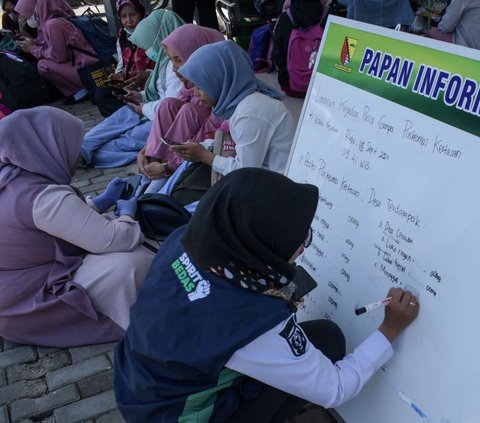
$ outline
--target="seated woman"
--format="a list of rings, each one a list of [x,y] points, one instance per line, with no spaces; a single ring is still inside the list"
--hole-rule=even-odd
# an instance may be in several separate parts
[[[163,41],[162,45],[171,59],[174,71],[183,83],[182,90],[178,98],[168,98],[164,100],[158,109],[146,145],[139,153],[137,157],[139,172],[149,180],[157,180],[149,185],[147,192],[156,192],[163,185],[165,178],[173,173],[182,161],[178,155],[174,154],[164,140],[171,140],[180,144],[190,139],[197,141],[203,141],[206,134],[214,132],[221,125],[221,120],[211,113],[211,108],[200,102],[194,95],[192,85],[178,74],[178,70],[197,49],[202,46],[224,40],[224,36],[220,32],[213,29],[201,27],[193,24],[186,24],[178,28]]]
[[[347,8],[347,18],[355,20],[389,28],[393,28],[400,24],[404,26],[409,26],[413,21],[415,16],[411,6],[409,0],[338,0],[339,3]]]
[[[393,301],[385,308],[385,321],[354,352],[345,356],[345,340],[340,329],[332,321],[316,320],[297,324],[295,314],[297,305],[293,299],[297,270],[293,263],[311,241],[310,225],[317,209],[319,190],[312,185],[296,183],[275,172],[250,168],[236,171],[221,179],[205,194],[189,224],[176,230],[162,245],[163,254],[156,256],[132,311],[131,324],[115,352],[115,392],[119,409],[127,422],[177,422],[182,421],[245,423],[285,422],[309,401],[324,407],[335,407],[354,397],[371,377],[393,354],[391,343],[417,316],[419,307],[413,294],[394,287],[388,292]]]
[[[70,184],[79,161],[84,125],[80,120],[59,109],[44,106],[15,112],[0,121],[0,229],[2,233],[0,240],[0,336],[15,342],[56,347],[67,347],[117,341],[122,337],[129,323],[129,308],[136,299],[138,289],[145,276],[154,254],[142,246],[144,239],[138,224],[132,217],[135,213],[132,203],[118,202],[119,219],[109,221],[99,213],[111,207],[123,191],[125,182],[118,178],[110,183],[105,192],[87,203],[80,192]]]
[[[66,45],[71,45],[95,54],[92,46],[88,43],[80,29],[67,20],[76,14],[65,0],[18,0],[15,10],[21,15],[28,18],[34,17],[38,26],[38,34],[35,39],[26,37],[18,43],[24,52],[32,54],[38,61],[37,66],[39,73],[56,87],[67,99],[64,104],[71,104],[88,99],[88,93],[81,82],[77,69],[96,62],[95,58],[76,50],[71,49]]]
[[[128,83],[131,78],[135,79],[148,69],[153,69],[156,63],[147,57],[144,50],[138,47],[129,41],[129,37],[133,32],[138,24],[146,15],[145,7],[140,0],[117,0],[116,7],[117,15],[121,23],[121,27],[118,34],[117,47],[117,54],[119,59],[114,73],[110,76],[109,80],[112,84],[117,83],[121,86]],[[112,91],[112,88],[106,87],[102,87],[95,91],[94,101],[103,117],[108,117],[126,104]]]
[[[164,9],[158,9],[139,22],[134,32],[129,39],[134,45],[145,50],[148,57],[156,62],[154,69],[150,74],[145,84],[145,89],[140,93],[136,91],[131,91],[126,95],[121,97],[127,104],[90,130],[85,136],[82,149],[82,155],[85,165],[100,168],[108,168],[122,166],[136,160],[137,154],[144,146],[151,129],[153,120],[157,109],[162,101],[168,97],[177,97],[181,89],[182,85],[175,73],[169,57],[161,46],[161,42],[178,27],[184,22],[174,13]]]
[[[214,114],[222,120],[228,120],[230,134],[235,144],[236,157],[222,157],[213,153],[202,145],[193,142],[171,147],[183,159],[192,162],[202,162],[212,166],[213,170],[223,175],[243,167],[261,167],[281,173],[284,173],[295,131],[295,124],[289,111],[280,99],[283,95],[255,77],[250,59],[245,51],[232,41],[228,40],[202,47],[192,54],[185,65],[180,68],[178,73],[194,85],[195,94],[199,100],[211,107]]]
[[[2,29],[10,31],[15,34],[20,31],[18,19],[20,15],[13,9],[15,8],[16,0],[3,0],[2,3],[3,14],[2,17]]]
[[[480,0],[452,0],[448,7],[447,7],[443,16],[437,27],[428,31],[427,35],[432,38],[476,49],[480,49]]]

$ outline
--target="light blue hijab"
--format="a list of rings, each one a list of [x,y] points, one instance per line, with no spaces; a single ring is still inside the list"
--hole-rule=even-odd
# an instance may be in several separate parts
[[[211,98],[217,102],[213,109],[213,113],[221,119],[227,120],[231,117],[241,100],[256,91],[277,99],[283,99],[283,95],[278,91],[262,81],[258,80],[254,74],[251,60],[244,50],[231,40],[227,40],[203,46],[195,51],[178,71],[182,76],[201,89]]]

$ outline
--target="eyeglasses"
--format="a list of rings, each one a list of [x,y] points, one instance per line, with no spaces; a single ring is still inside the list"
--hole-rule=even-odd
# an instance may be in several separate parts
[[[313,237],[313,231],[311,227],[310,227],[308,231],[307,236],[304,242],[303,241],[303,246],[305,249],[309,247],[311,245]]]

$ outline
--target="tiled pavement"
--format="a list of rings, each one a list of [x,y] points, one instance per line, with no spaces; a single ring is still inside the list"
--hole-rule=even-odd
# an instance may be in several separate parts
[[[32,422],[51,423],[73,423],[77,422],[100,423],[120,423],[125,422],[116,408],[112,387],[113,377],[113,344],[109,344],[63,349],[19,345],[0,338],[0,423],[28,423]],[[135,172],[135,165],[112,169],[78,169],[73,182],[84,194],[99,194],[113,177],[126,175]],[[70,106],[63,106],[61,100],[53,104],[83,119],[87,131],[102,119],[96,107],[87,102]],[[303,413],[289,423],[335,423],[334,419],[324,410],[313,406],[305,409]]]

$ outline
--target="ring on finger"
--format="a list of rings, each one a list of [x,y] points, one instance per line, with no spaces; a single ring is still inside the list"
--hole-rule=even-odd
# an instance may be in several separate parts
[[[415,307],[417,304],[414,302],[410,301],[409,304],[410,306]]]

